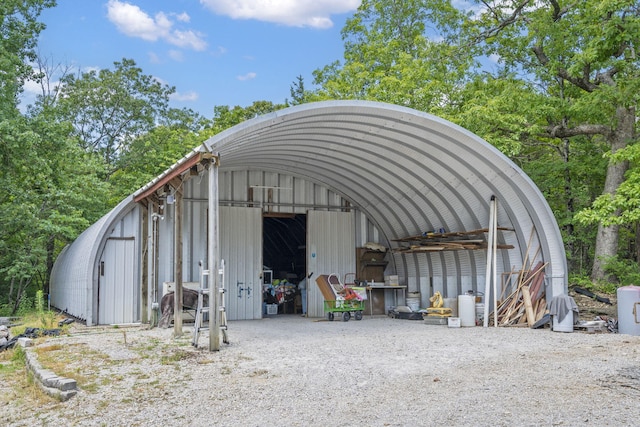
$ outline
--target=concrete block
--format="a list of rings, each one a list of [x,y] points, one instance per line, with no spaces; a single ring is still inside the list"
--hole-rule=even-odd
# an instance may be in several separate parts
[[[27,347],[31,347],[33,344],[33,340],[29,338],[25,337],[20,337],[22,338],[18,338],[18,344],[24,348]]]

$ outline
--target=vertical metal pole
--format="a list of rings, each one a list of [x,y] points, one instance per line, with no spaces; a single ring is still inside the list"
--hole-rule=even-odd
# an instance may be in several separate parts
[[[174,303],[174,337],[181,337],[183,330],[182,318],[183,306],[182,256],[183,243],[182,236],[182,211],[183,199],[181,190],[175,190],[174,210],[175,214],[174,223],[175,236],[174,240],[175,242],[174,246],[175,250],[174,257],[174,280],[175,284]]]
[[[209,294],[209,351],[219,351],[220,347],[220,314],[219,309],[221,296],[219,290],[219,276],[218,272],[219,266],[219,209],[218,166],[219,159],[216,154],[212,159],[209,167],[208,196],[208,221],[209,225],[208,246]]]
[[[496,213],[495,196],[491,195],[488,231],[487,251],[486,260],[485,285],[485,293],[483,327],[488,327],[490,310],[489,307],[489,299],[491,292],[492,261],[493,257],[494,222],[494,218]],[[494,307],[494,317],[497,317],[497,307]]]
[[[497,198],[494,198],[494,214],[492,227],[493,231],[492,252],[493,256],[492,265],[493,287],[493,296],[494,318],[494,327],[498,328],[497,313],[497,225],[498,207],[498,203]],[[485,301],[485,305],[489,302]]]

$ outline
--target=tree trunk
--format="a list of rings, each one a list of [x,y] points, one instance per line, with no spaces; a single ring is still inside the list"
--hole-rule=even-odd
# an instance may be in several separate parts
[[[600,281],[605,279],[605,274],[604,267],[607,261],[617,255],[619,238],[619,225],[604,226],[599,224],[597,233],[593,267],[591,277],[592,281]],[[618,107],[616,112],[617,126],[615,131],[608,138],[611,145],[611,151],[614,152],[625,147],[634,138],[635,108]],[[611,161],[608,165],[603,194],[614,195],[620,185],[624,180],[624,175],[627,170],[629,165],[628,161],[615,163]]]
[[[46,247],[47,254],[46,261],[46,268],[44,284],[44,291],[45,297],[49,297],[50,287],[50,282],[51,274],[54,263],[54,255],[55,241],[53,237],[50,237],[47,242]]]

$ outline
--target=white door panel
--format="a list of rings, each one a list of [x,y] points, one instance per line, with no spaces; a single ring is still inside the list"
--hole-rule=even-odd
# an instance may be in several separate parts
[[[98,298],[98,324],[121,324],[139,321],[138,313],[139,290],[135,283],[135,242],[133,238],[125,239],[108,239],[100,262],[100,272]]]
[[[318,275],[335,273],[339,275],[341,282],[346,274],[355,272],[355,223],[354,214],[349,212],[307,211],[307,259],[308,273],[313,273],[308,286],[308,316],[313,317],[322,317],[324,313],[324,299],[315,281]]]
[[[262,211],[258,208],[230,207],[220,207],[220,245],[221,257],[225,262],[225,302],[228,320],[241,320],[260,319],[262,315],[262,297],[260,276],[262,269]]]

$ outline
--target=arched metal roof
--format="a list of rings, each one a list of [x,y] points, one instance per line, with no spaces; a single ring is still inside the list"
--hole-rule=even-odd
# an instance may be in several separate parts
[[[535,233],[542,259],[548,263],[547,273],[554,283],[554,294],[561,293],[566,286],[566,259],[560,233],[553,214],[539,189],[522,170],[494,147],[470,132],[450,122],[432,115],[396,105],[365,101],[329,101],[301,105],[282,110],[245,122],[212,137],[204,143],[207,149],[220,155],[220,170],[238,169],[261,170],[292,174],[323,185],[339,194],[363,211],[389,241],[443,228],[448,231],[460,231],[487,228],[489,221],[489,201],[494,194],[499,202],[498,225],[514,228],[514,237],[503,236],[503,241],[515,245],[517,256],[503,258],[504,270],[509,271],[515,260],[522,261]],[[440,254],[440,263],[454,262],[457,271],[475,269],[468,263],[478,263],[485,256],[456,256],[454,261],[445,260],[446,255]],[[397,267],[401,270],[421,269],[421,259],[405,257]],[[443,271],[441,267],[430,265],[429,269]],[[429,263],[438,263],[437,258],[431,257]]]
[[[133,196],[129,196],[120,203],[108,213],[88,228],[71,244],[64,248],[57,258],[51,273],[51,304],[62,310],[73,307],[74,311],[70,314],[85,320],[90,325],[97,321],[94,317],[94,284],[97,279],[98,273],[97,265],[100,254],[112,230],[113,224],[120,220],[128,212],[135,207]],[[77,307],[81,307],[80,312]]]
[[[271,171],[298,176],[319,184],[341,195],[372,222],[392,247],[394,240],[416,235],[428,230],[464,231],[488,228],[490,198],[495,195],[498,200],[498,225],[515,231],[500,233],[500,242],[515,246],[501,256],[501,271],[521,268],[528,257],[535,257],[545,262],[549,297],[567,292],[567,270],[563,244],[555,218],[541,192],[525,173],[497,149],[469,131],[435,116],[400,106],[366,101],[327,101],[296,106],[249,120],[212,137],[148,184],[126,199],[86,231],[58,256],[51,277],[52,303],[64,310],[64,302],[86,307],[86,318],[91,325],[98,258],[113,226],[135,207],[136,203],[167,181],[189,169],[209,151],[219,155],[221,170],[252,170]],[[444,251],[439,253],[394,255],[393,261],[398,272],[406,277],[423,277],[427,271],[432,276],[479,277],[485,269],[485,251]]]

